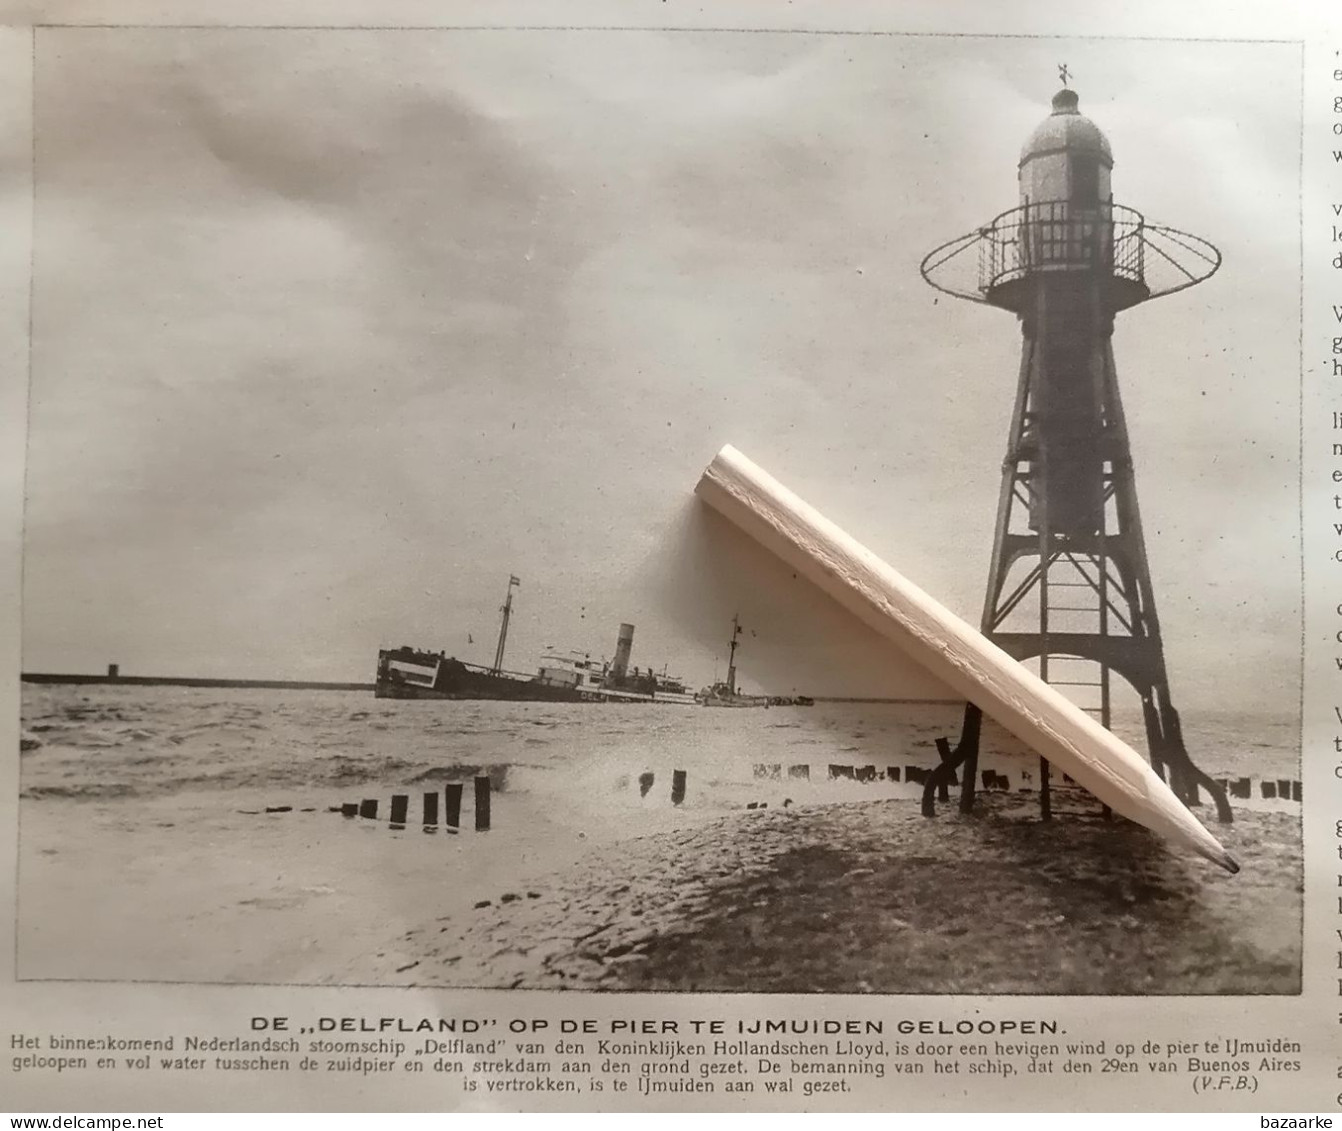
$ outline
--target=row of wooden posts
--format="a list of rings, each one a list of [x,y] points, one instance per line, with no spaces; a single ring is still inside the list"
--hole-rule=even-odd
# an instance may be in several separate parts
[[[1262,799],[1278,799],[1302,802],[1302,782],[1291,779],[1263,779],[1258,782]],[[1219,783],[1225,788],[1231,797],[1245,799],[1252,797],[1252,779],[1246,777],[1238,779],[1219,779]]]
[[[828,768],[828,777],[830,781],[842,779],[866,783],[871,783],[882,779],[893,782],[901,782],[901,768],[894,766],[886,767],[882,774],[875,765],[857,766],[830,764]],[[983,770],[982,775],[983,789],[1006,790],[1010,789],[1010,781],[1007,775],[991,770]],[[902,778],[906,783],[925,784],[932,773],[932,768],[909,766],[904,768]],[[781,777],[781,766],[757,766],[755,776],[776,779]],[[788,767],[788,777],[809,780],[809,765],[800,765]],[[959,785],[958,775],[952,772],[947,785]],[[1022,780],[1027,781],[1031,780],[1029,771],[1022,771]],[[1072,778],[1064,776],[1065,782],[1071,782]],[[767,771],[761,775],[760,769]]]
[[[900,767],[890,766],[879,774],[876,765],[859,766],[828,764],[828,780],[846,779],[861,782],[872,782],[882,779],[897,782],[901,780]],[[783,764],[756,763],[753,768],[753,775],[756,780],[783,780]],[[786,777],[790,780],[810,781],[810,764],[795,764],[787,767]],[[910,766],[905,770],[904,781],[923,783],[932,770]],[[989,777],[997,778],[995,773],[987,771],[985,775],[985,786]]]
[[[871,783],[883,779],[894,782],[901,781],[901,767],[889,766],[881,774],[875,765],[859,766],[828,764],[828,777],[830,781],[843,779],[864,783]],[[1302,798],[1302,782],[1290,779],[1263,779],[1258,782],[1262,799],[1279,799],[1300,802]],[[1232,798],[1249,799],[1253,791],[1253,779],[1244,777],[1236,779],[1221,779],[1220,783]],[[1010,780],[1007,775],[993,770],[982,770],[982,788],[993,790],[1010,790]],[[783,780],[783,764],[756,763],[753,768],[753,777],[758,780]],[[925,784],[933,769],[909,765],[903,769],[903,780],[910,783]],[[787,767],[787,779],[810,781],[810,764],[795,764]],[[1022,771],[1022,781],[1032,781],[1030,771]],[[948,785],[959,785],[957,777],[952,773]],[[1064,783],[1070,784],[1073,779],[1063,774]]]
[[[1275,799],[1297,802],[1302,802],[1302,782],[1292,779],[1260,779],[1258,785],[1261,798],[1266,800]],[[1253,779],[1248,776],[1236,779],[1218,779],[1220,784],[1232,798],[1247,800],[1253,797]],[[1010,779],[1005,775],[986,769],[982,774],[984,789],[1010,790]],[[932,771],[909,767],[905,780],[924,783]],[[1031,781],[1030,771],[1021,771],[1022,780]],[[1073,784],[1073,780],[1064,773],[1063,778],[1064,784]],[[892,768],[891,780],[898,780],[898,770]],[[958,784],[953,774],[950,784]]]
[[[491,779],[487,776],[476,776],[474,780],[474,826],[476,831],[489,831],[491,824]],[[444,787],[442,825],[445,832],[458,832],[461,824],[461,811],[464,789],[463,783],[447,783]],[[375,799],[365,799],[357,803],[343,803],[340,810],[343,817],[379,820],[379,802]],[[425,832],[436,831],[439,824],[439,793],[434,791],[424,793],[422,800],[422,824]],[[403,829],[407,826],[410,796],[406,794],[393,794],[390,801],[389,825],[391,829]]]
[[[441,823],[445,832],[456,833],[460,830],[464,783],[457,782],[444,785]],[[491,778],[483,775],[473,778],[475,831],[489,831],[491,824]],[[1302,801],[1302,782],[1290,779],[1264,780],[1259,783],[1262,798]],[[830,780],[845,779],[865,783],[881,780],[875,765],[861,767],[830,764],[827,769]],[[388,822],[391,829],[405,829],[408,824],[410,794],[395,794],[391,796]],[[342,817],[379,820],[379,800],[365,799],[358,803],[348,802],[339,806]],[[422,824],[425,832],[435,831],[439,825],[439,792],[431,791],[422,795]],[[672,772],[671,803],[679,807],[686,797],[687,773],[683,769]],[[1221,781],[1231,797],[1246,799],[1252,796],[1252,778]],[[1006,790],[1010,788],[1009,777],[996,771],[984,770],[982,776],[984,789]],[[754,764],[754,778],[761,780],[782,780],[782,764]],[[909,783],[924,784],[931,772],[930,768],[906,766],[902,778]],[[809,764],[796,764],[787,767],[787,778],[794,780],[810,780]],[[647,797],[655,785],[655,774],[651,771],[640,774],[638,781],[641,797]],[[886,767],[884,779],[895,782],[901,781],[900,767]],[[952,776],[950,784],[958,784]]]

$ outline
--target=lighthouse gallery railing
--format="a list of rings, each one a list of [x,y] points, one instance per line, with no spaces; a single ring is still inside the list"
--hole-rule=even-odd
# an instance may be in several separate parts
[[[1140,283],[1143,277],[1144,245],[1140,235],[1145,219],[1132,209],[1107,203],[1083,208],[1065,200],[1027,204],[1000,215],[979,234],[979,288],[982,293],[1033,270],[1102,269]]]
[[[1004,212],[984,226],[934,249],[922,262],[920,270],[927,282],[941,291],[973,301],[991,302],[1013,283],[1037,272],[1096,271],[1119,281],[1136,300],[1173,293],[1208,278],[1220,266],[1220,252],[1204,239],[1170,228],[1149,224],[1137,210],[1108,202],[1083,206],[1071,201],[1031,202]]]

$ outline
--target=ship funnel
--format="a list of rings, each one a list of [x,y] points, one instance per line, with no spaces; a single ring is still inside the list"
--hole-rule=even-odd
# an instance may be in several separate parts
[[[624,623],[620,625],[614,657],[610,671],[610,675],[618,680],[623,680],[627,675],[632,646],[634,631],[634,625]]]

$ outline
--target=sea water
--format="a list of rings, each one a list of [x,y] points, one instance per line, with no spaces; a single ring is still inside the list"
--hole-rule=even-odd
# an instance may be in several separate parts
[[[882,796],[917,797],[922,786],[907,784],[908,770],[935,766],[937,737],[958,738],[963,705],[925,702],[819,703],[810,707],[731,709],[649,703],[568,704],[522,702],[377,700],[368,692],[87,685],[26,685],[21,714],[25,733],[41,743],[22,757],[21,794],[25,799],[134,799],[208,790],[269,790],[280,803],[288,790],[329,797],[330,805],[403,790],[412,794],[487,772],[500,792],[588,820],[670,804],[672,774],[685,774],[685,807],[708,811],[737,809],[749,804],[812,803]],[[1298,715],[1286,708],[1280,714],[1189,711],[1182,717],[1186,744],[1195,761],[1213,778],[1254,778],[1253,802],[1261,802],[1258,780],[1300,779]],[[987,724],[979,769],[1000,773],[1014,790],[1037,783],[1037,761],[1010,736]],[[1114,731],[1144,751],[1140,714],[1116,717]]]

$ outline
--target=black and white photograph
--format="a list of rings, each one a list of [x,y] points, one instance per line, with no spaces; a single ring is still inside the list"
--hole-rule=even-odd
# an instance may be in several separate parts
[[[18,980],[749,994],[1293,995],[1302,992],[1300,49],[1280,43],[707,30],[65,27],[36,34],[30,386],[24,517],[17,972]],[[907,583],[912,602],[965,623],[1000,675],[974,674],[939,637],[907,648],[826,588],[835,558],[811,571],[757,539],[700,485],[707,467],[765,472]],[[1076,762],[1057,718],[1086,738]]]

